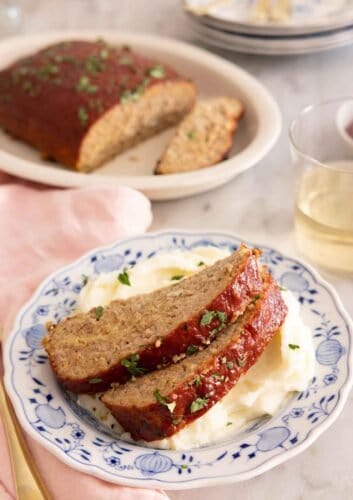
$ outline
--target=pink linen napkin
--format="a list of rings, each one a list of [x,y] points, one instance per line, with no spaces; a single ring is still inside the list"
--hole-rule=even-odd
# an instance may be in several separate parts
[[[109,243],[119,238],[144,232],[151,223],[150,203],[142,194],[125,187],[102,187],[73,190],[49,189],[33,184],[16,181],[0,172],[0,322],[4,329],[5,337],[9,332],[15,314],[43,279],[49,274],[92,248]],[[83,498],[87,500],[162,500],[168,498],[163,492],[113,485],[69,468],[33,440],[27,437],[32,454],[54,500],[65,500],[71,498]],[[15,498],[9,458],[3,451],[7,447],[3,427],[0,419],[0,500],[6,500]]]

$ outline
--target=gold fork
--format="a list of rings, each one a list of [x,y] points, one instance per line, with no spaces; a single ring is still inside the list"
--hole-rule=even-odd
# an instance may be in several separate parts
[[[0,332],[0,412],[4,426],[8,444],[11,459],[14,482],[15,482],[16,494],[18,500],[50,500],[50,496],[45,485],[42,480],[32,458],[27,445],[21,428],[9,399],[6,394],[3,379],[2,351],[1,346],[1,330]]]

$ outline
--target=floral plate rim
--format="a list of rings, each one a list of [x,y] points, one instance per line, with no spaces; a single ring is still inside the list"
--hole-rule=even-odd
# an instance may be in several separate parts
[[[334,421],[343,409],[353,382],[353,353],[350,341],[348,349],[343,348],[343,352],[347,352],[345,377],[331,413],[326,412],[326,417],[317,427],[313,428],[305,435],[304,440],[291,448],[272,456],[257,464],[245,471],[237,472],[235,467],[233,472],[222,475],[222,467],[219,467],[230,448],[240,442],[238,438],[233,441],[229,441],[183,452],[160,450],[153,449],[122,442],[134,453],[136,474],[132,476],[117,474],[107,465],[104,469],[98,466],[83,462],[68,454],[51,442],[35,429],[25,413],[26,405],[30,406],[16,390],[13,379],[14,375],[13,343],[20,334],[20,322],[30,307],[36,303],[48,285],[59,275],[65,272],[69,273],[82,266],[95,255],[103,255],[128,245],[142,247],[152,241],[158,248],[158,242],[168,238],[182,241],[195,239],[213,244],[219,239],[223,239],[229,246],[236,245],[243,241],[250,246],[258,247],[298,266],[310,275],[316,283],[326,290],[340,318],[344,321],[348,335],[353,333],[353,323],[333,287],[323,279],[319,273],[309,265],[297,258],[285,255],[270,247],[249,242],[229,231],[190,231],[179,229],[171,229],[123,239],[105,246],[93,249],[53,273],[42,282],[19,312],[14,323],[14,327],[5,344],[4,352],[5,384],[19,421],[28,434],[67,465],[81,471],[114,483],[140,487],[174,489],[186,489],[241,481],[249,479],[267,471],[302,452],[314,442]],[[205,475],[196,478],[180,476],[176,479],[168,480],[155,475],[168,472],[173,467],[178,467],[180,475],[187,468],[209,466]],[[195,454],[201,458],[213,451],[221,454],[210,462],[191,463]],[[242,443],[237,453],[228,455],[233,457],[233,463],[248,446],[256,446]],[[77,416],[71,407],[64,406],[71,418]],[[85,430],[91,431],[87,423],[77,418]],[[289,413],[281,419],[288,425]],[[179,464],[174,463],[174,456],[180,455]],[[274,426],[269,429],[278,433],[280,427]],[[71,424],[73,434],[78,424]],[[247,457],[255,458],[256,450]],[[124,450],[115,439],[116,447]],[[117,464],[120,465],[120,457],[116,455]],[[53,387],[61,396],[58,386]],[[128,466],[124,467],[118,471],[128,470]],[[292,435],[289,429],[286,439]],[[257,435],[262,436],[268,431],[264,431]],[[290,442],[297,443],[295,436]],[[124,454],[123,450],[116,453]],[[277,447],[283,447],[281,442]],[[105,436],[101,432],[98,436]],[[168,469],[168,463],[172,464]]]

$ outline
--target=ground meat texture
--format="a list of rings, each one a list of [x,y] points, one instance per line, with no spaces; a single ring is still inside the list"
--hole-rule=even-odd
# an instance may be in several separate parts
[[[129,432],[135,440],[153,441],[169,437],[202,415],[225,396],[243,374],[255,363],[283,322],[287,313],[287,308],[283,300],[278,286],[267,272],[264,276],[264,287],[259,297],[253,300],[242,317],[230,326],[205,350],[161,371],[151,373],[135,381],[131,381],[124,385],[115,387],[103,395],[102,400],[125,430]]]
[[[217,338],[221,331],[238,318],[262,288],[262,284],[257,261],[258,251],[249,249],[243,245],[227,259],[221,260],[190,277],[154,292],[112,302],[102,310],[98,307],[87,313],[77,314],[51,326],[47,335],[43,340],[43,344],[48,354],[51,365],[58,379],[64,387],[74,392],[99,392],[108,388],[112,382],[124,383],[132,376],[139,376],[156,369],[176,362],[188,355],[192,355],[200,349],[204,348]]]

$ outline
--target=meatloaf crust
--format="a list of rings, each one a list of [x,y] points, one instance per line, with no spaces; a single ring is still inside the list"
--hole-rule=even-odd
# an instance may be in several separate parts
[[[263,288],[257,262],[258,250],[251,250],[243,245],[230,256],[217,262],[194,275],[172,285],[147,294],[135,296],[123,301],[114,301],[104,308],[104,313],[101,309],[95,308],[87,313],[76,314],[51,327],[47,336],[43,339],[43,343],[56,376],[65,388],[77,393],[88,392],[99,392],[107,389],[112,382],[124,383],[130,378],[166,366],[211,343],[226,326],[242,314],[250,302]]]
[[[283,300],[278,286],[268,273],[266,274],[264,288],[260,296],[255,298],[242,317],[223,332],[219,336],[207,349],[162,370],[151,373],[141,378],[113,388],[102,396],[102,400],[125,430],[136,440],[154,441],[173,435],[188,424],[201,416],[222,398],[237,382],[240,376],[253,366],[283,322],[287,312],[287,308]]]
[[[102,41],[78,41],[61,42],[43,49],[36,53],[23,58],[0,72],[0,126],[16,137],[35,147],[45,156],[56,160],[67,166],[83,171],[88,171],[98,166],[107,159],[164,128],[177,122],[191,109],[195,101],[196,91],[194,84],[179,75],[170,67],[133,52],[129,47],[113,47]]]

